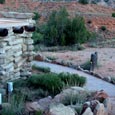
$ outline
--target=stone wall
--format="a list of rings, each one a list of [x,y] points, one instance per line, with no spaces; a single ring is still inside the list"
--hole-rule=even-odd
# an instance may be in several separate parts
[[[0,19],[0,53],[0,79],[1,81],[5,81],[11,79],[16,79],[22,76],[27,76],[31,75],[31,62],[33,59],[33,48],[34,48],[32,44],[33,44],[33,40],[31,39],[32,35],[32,33],[35,29],[33,25],[34,23],[34,22],[29,16],[29,19],[21,20],[23,19],[18,20],[14,19],[8,19],[8,16],[7,19]],[[4,30],[5,28],[8,32],[9,33],[3,36],[1,34],[3,33],[2,30]],[[27,30],[27,26],[29,28],[30,26],[30,31],[28,28]],[[31,29],[34,28],[33,30]],[[19,13],[18,15],[20,15]],[[20,30],[21,29],[23,30]]]

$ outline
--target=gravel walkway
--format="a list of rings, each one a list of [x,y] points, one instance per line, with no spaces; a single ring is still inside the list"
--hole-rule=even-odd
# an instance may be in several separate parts
[[[50,71],[53,72],[58,73],[63,72],[76,73],[80,75],[81,76],[83,76],[87,78],[87,82],[85,86],[84,87],[88,90],[102,90],[102,89],[107,92],[110,97],[115,97],[115,85],[113,85],[107,82],[97,78],[93,76],[77,70],[71,68],[58,65],[45,62],[32,61],[34,62],[31,63],[36,65],[37,66],[48,67],[52,70]]]

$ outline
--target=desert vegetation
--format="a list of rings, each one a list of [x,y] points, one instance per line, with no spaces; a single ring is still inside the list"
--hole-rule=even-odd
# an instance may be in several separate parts
[[[40,69],[40,70],[37,69],[38,71],[42,71],[44,73],[39,74],[32,75],[32,77],[25,79],[20,79],[13,81],[14,85],[14,90],[10,96],[8,100],[8,104],[6,108],[6,106],[3,106],[3,108],[1,112],[2,114],[3,115],[9,114],[10,115],[28,115],[31,113],[27,113],[30,112],[26,110],[25,105],[26,102],[32,102],[39,99],[44,98],[48,96],[52,96],[53,97],[61,92],[62,90],[72,86],[83,86],[86,82],[86,78],[81,76],[79,76],[76,74],[72,74],[66,73],[68,74],[62,73],[58,74],[52,73],[45,73]],[[75,99],[77,99],[77,101],[83,98],[81,96],[80,99],[77,95],[74,100],[74,98],[71,97],[65,100],[62,100],[62,104],[63,102],[66,106],[67,102],[69,104],[71,99],[73,99],[72,103],[74,103]],[[44,115],[43,112],[44,111],[39,110],[37,111],[35,111],[31,114],[37,115]],[[4,102],[6,102],[6,96],[4,96]],[[33,69],[36,69],[35,66]],[[88,94],[84,95],[87,96],[87,95]]]
[[[35,44],[40,43],[40,42],[43,43],[48,46],[63,46],[76,44],[80,43],[80,44],[85,42],[89,40],[92,36],[91,32],[88,31],[85,25],[85,22],[83,18],[79,16],[75,16],[73,19],[69,18],[69,15],[66,9],[64,8],[62,8],[58,11],[53,11],[49,17],[48,21],[44,24],[37,28],[36,32],[33,34],[33,38],[35,42]],[[36,20],[37,15],[36,13],[35,18]]]

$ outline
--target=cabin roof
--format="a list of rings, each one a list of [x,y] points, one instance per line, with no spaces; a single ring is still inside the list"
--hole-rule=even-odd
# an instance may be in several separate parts
[[[23,26],[30,25],[30,23],[28,19],[20,19],[6,18],[0,18],[0,28],[6,28],[18,26]]]

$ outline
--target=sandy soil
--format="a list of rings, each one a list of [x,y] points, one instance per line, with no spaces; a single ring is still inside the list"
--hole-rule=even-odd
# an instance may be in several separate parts
[[[57,58],[58,61],[59,59],[62,60],[71,62],[77,65],[80,65],[88,61],[89,59],[90,61],[90,55],[96,51],[97,53],[98,51],[98,67],[99,68],[95,69],[95,72],[103,76],[104,77],[109,77],[107,76],[114,77],[115,77],[115,48],[87,48],[87,49],[80,51],[71,51],[55,52],[40,52],[45,56],[50,57]]]

